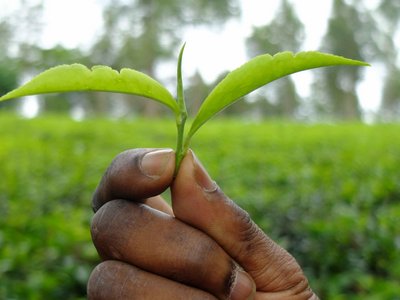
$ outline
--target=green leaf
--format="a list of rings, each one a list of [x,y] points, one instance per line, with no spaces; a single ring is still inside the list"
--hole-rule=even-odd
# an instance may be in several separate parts
[[[38,75],[24,85],[12,91],[0,98],[1,101],[24,96],[49,93],[54,93],[80,91],[100,91],[133,94],[143,96],[155,100],[164,104],[173,110],[176,114],[179,113],[179,108],[173,96],[158,82],[145,74],[132,69],[124,68],[119,72],[106,66],[94,66],[91,70],[80,64],[73,64],[71,65],[62,65],[49,69]]]
[[[327,66],[342,65],[367,66],[367,63],[329,54],[312,51],[313,52],[301,52],[295,55],[291,52],[282,52],[272,56],[268,54],[261,55],[254,58],[235,70],[229,73],[211,92],[202,104],[193,122],[187,137],[187,144],[196,131],[209,119],[229,105],[233,103],[237,100],[262,86],[282,77],[304,70]]]
[[[176,120],[177,130],[177,138],[176,157],[176,161],[175,176],[179,169],[181,161],[186,153],[186,149],[184,147],[184,140],[185,126],[188,114],[187,112],[186,105],[184,97],[184,93],[182,75],[182,62],[184,50],[186,44],[183,44],[180,51],[178,60],[177,73],[177,103],[179,107],[180,113]]]

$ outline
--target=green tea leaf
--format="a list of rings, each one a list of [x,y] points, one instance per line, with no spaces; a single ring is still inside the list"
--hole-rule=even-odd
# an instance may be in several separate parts
[[[79,91],[100,91],[133,94],[143,96],[155,100],[164,104],[173,110],[176,114],[179,113],[179,108],[173,96],[158,82],[145,74],[132,69],[124,68],[119,72],[106,66],[94,66],[91,70],[80,64],[74,64],[70,65],[62,65],[49,69],[38,75],[24,85],[12,91],[0,98],[1,101],[24,96],[40,94]]]
[[[338,56],[313,51],[311,52],[301,52],[297,54],[290,52],[282,52],[272,56],[268,54],[261,55],[254,58],[235,70],[231,72],[215,87],[202,104],[193,122],[187,137],[187,143],[198,129],[209,119],[229,105],[233,103],[237,100],[262,86],[282,77],[304,70],[327,66],[342,65],[367,66],[369,64],[359,61],[353,60]]]
[[[176,117],[177,133],[176,161],[175,176],[179,169],[181,161],[186,153],[184,146],[184,142],[185,126],[188,114],[184,97],[184,93],[182,75],[182,62],[184,50],[186,44],[184,43],[180,51],[178,59],[177,72],[177,103],[179,107],[180,114]]]

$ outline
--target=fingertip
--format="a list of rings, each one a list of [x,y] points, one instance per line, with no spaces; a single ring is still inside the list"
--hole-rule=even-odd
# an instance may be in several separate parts
[[[143,202],[144,199],[158,195],[167,189],[172,182],[175,169],[175,155],[173,149],[132,149],[123,152],[116,156],[105,173],[94,194],[92,201],[93,210],[96,211],[105,203],[114,199],[124,199],[139,202]]]
[[[254,299],[256,291],[256,286],[252,278],[245,271],[239,270],[236,273],[235,279],[232,286],[231,293],[229,299],[232,300],[240,300],[244,299],[249,300]]]
[[[218,188],[217,184],[216,183],[211,177],[202,164],[195,154],[192,150],[188,150],[188,156],[190,156],[192,165],[193,165],[193,170],[194,178],[196,182],[202,190],[206,193],[210,193],[215,192]]]
[[[139,168],[143,175],[147,176],[155,180],[159,179],[165,172],[171,171],[171,167],[174,166],[174,159],[175,157],[173,149],[159,149],[152,151],[148,152],[143,155],[139,162]]]
[[[211,177],[205,168],[195,154],[190,148],[187,153],[183,159],[179,170],[175,182],[183,181],[191,185],[196,183],[196,190],[200,189],[200,192],[208,193],[212,193],[218,189],[218,185],[216,183]]]
[[[172,206],[175,216],[179,219],[197,228],[202,228],[208,224],[207,226],[214,222],[217,217],[217,212],[215,209],[216,202],[225,202],[223,201],[218,201],[225,198],[223,192],[219,189],[217,184],[211,177],[196,156],[193,151],[189,150],[183,159],[177,175],[171,186]]]

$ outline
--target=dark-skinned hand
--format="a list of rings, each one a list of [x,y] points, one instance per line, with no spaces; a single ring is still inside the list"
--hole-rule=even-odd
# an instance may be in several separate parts
[[[116,157],[104,175],[93,197],[93,208],[95,212],[91,227],[93,241],[103,261],[93,270],[88,283],[88,298],[109,300],[118,299],[258,299],[313,300],[318,299],[309,286],[307,279],[295,259],[260,230],[245,211],[228,198],[210,177],[193,152],[189,151],[183,160],[178,175],[174,179],[175,157],[174,151],[167,149],[137,149],[124,152]],[[159,195],[168,188],[171,190],[172,209]]]

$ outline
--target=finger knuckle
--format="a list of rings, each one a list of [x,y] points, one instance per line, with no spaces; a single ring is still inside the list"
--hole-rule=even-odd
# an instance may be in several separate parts
[[[94,299],[98,300],[105,299],[111,300],[114,299],[120,295],[123,288],[123,282],[126,281],[127,272],[123,272],[122,263],[115,261],[105,261],[96,266],[92,272],[89,278],[87,286],[87,294],[89,300]],[[129,274],[132,279],[134,274]]]
[[[260,229],[253,221],[250,216],[249,213],[243,210],[238,211],[236,220],[238,225],[237,236],[239,243],[237,244],[241,245],[241,251],[250,255],[262,247],[259,246],[265,243],[265,235]]]
[[[104,259],[111,258],[118,259],[121,257],[120,250],[122,247],[125,236],[124,225],[123,223],[124,219],[121,215],[127,210],[127,205],[126,201],[120,200],[114,200],[107,203],[97,211],[92,220],[91,227],[91,232],[92,240],[100,256]]]

